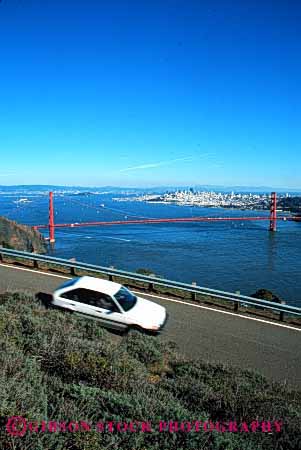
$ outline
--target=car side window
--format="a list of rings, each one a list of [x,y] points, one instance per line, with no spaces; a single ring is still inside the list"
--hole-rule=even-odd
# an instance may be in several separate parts
[[[101,297],[97,300],[97,304],[94,306],[98,306],[98,308],[108,309],[110,311],[119,311],[116,305],[113,301],[108,295],[102,294],[101,293]]]
[[[118,309],[116,305],[111,298],[107,295],[101,293],[97,293],[97,297],[95,300],[95,304],[94,306],[104,309],[114,311],[118,311]]]
[[[65,292],[61,296],[62,298],[66,298],[66,299],[75,301],[82,302],[83,295],[82,295],[81,291],[83,291],[83,289],[76,289]]]
[[[78,302],[87,304],[93,306],[108,310],[114,311],[118,311],[117,307],[111,298],[111,297],[105,294],[87,289],[76,289],[67,292],[61,295],[64,298]]]
[[[82,303],[88,304],[92,304],[95,299],[95,294],[97,294],[97,292],[86,289],[80,288],[79,288],[67,292],[63,294],[62,295],[63,298],[67,298],[67,299]]]

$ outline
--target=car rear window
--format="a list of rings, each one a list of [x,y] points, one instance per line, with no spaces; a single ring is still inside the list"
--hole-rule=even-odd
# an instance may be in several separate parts
[[[59,289],[64,288],[71,286],[72,286],[77,283],[78,279],[79,280],[78,276],[77,278],[74,278],[65,282],[61,285],[60,284]]]

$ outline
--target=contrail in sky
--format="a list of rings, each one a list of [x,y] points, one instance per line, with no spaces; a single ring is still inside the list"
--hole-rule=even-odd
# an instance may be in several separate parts
[[[17,173],[12,171],[10,172],[6,172],[0,173],[0,177],[6,177],[14,174]]]
[[[173,159],[152,163],[144,164],[136,166],[129,167],[124,169],[122,169],[118,172],[127,172],[137,170],[141,170],[145,169],[156,168],[173,164],[177,162],[185,162],[192,161],[199,158],[200,157],[205,157],[213,154],[211,153],[206,153],[208,154],[203,154],[196,157],[195,156],[191,156]]]

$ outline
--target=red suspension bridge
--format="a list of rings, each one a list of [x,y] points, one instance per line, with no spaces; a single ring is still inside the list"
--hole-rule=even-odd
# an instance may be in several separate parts
[[[49,229],[49,243],[55,243],[55,228],[76,227],[99,226],[127,225],[136,224],[149,224],[172,223],[206,222],[242,221],[269,221],[269,231],[274,232],[276,231],[277,220],[296,220],[292,217],[277,216],[277,196],[276,192],[271,192],[270,210],[270,214],[267,216],[234,217],[196,217],[174,218],[154,218],[132,219],[126,220],[104,221],[99,221],[67,223],[54,223],[54,215],[53,192],[49,192],[49,221],[47,225],[37,225],[32,227],[35,229]]]

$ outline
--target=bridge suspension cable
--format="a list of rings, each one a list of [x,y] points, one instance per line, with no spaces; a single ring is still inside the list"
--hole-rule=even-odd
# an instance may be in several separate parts
[[[287,220],[287,217],[277,217],[277,196],[274,191],[271,195],[270,216],[238,217],[197,217],[175,218],[146,218],[112,221],[99,221],[67,223],[54,224],[54,217],[53,193],[49,192],[49,221],[48,225],[37,225],[32,228],[38,229],[49,228],[49,239],[52,244],[55,240],[54,235],[54,228],[71,227],[102,226],[120,225],[141,224],[175,223],[204,222],[238,221],[257,221],[268,220],[270,223],[269,230],[272,232],[276,231],[276,220]],[[88,205],[96,209],[99,209],[92,205]],[[75,203],[80,203],[82,202],[75,201]],[[142,217],[140,216],[132,215],[136,217]]]
[[[96,210],[101,213],[103,210],[107,210],[111,211],[120,215],[125,215],[128,217],[135,217],[145,219],[151,219],[151,217],[129,213],[128,211],[122,210],[116,208],[112,208],[104,205],[104,206],[99,207],[94,205],[90,205],[86,203],[81,202],[77,200],[66,198],[66,202],[67,201],[71,203],[77,204],[84,207]]]

